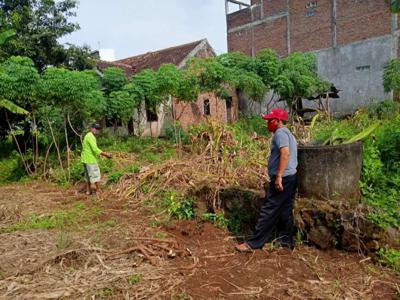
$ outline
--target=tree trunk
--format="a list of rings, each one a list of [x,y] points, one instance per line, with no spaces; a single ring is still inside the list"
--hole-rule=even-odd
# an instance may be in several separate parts
[[[67,120],[65,114],[64,116],[64,132],[66,141],[67,153],[67,162],[68,180],[69,183],[70,179],[70,173],[71,175],[70,168],[70,150],[68,137],[67,128]]]
[[[65,171],[62,164],[61,156],[60,152],[59,147],[55,138],[54,132],[50,122],[48,118],[47,119],[51,133],[53,140],[53,142],[56,148],[57,152],[58,159],[59,161],[60,167],[62,171],[65,181],[67,181],[67,179],[65,175]]]
[[[29,175],[29,176],[33,174],[32,170],[31,170],[29,165],[27,161],[26,161],[24,156],[21,150],[20,146],[16,137],[14,133],[13,132],[11,125],[9,121],[7,112],[5,112],[6,120],[6,121],[8,125],[10,130],[10,134],[11,134],[16,144],[18,151],[18,152],[20,156],[27,174]]]

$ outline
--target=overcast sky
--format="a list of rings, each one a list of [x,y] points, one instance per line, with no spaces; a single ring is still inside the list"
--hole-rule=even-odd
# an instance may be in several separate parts
[[[226,34],[225,5],[223,0],[99,0],[80,0],[77,12],[76,22],[80,24],[81,29],[62,39],[61,41],[80,45],[87,44],[93,49],[99,49],[114,48],[116,59],[119,59],[139,54],[206,38],[218,54],[226,52],[227,47]]]

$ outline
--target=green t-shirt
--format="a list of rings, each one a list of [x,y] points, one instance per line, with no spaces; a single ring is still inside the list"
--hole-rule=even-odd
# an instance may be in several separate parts
[[[103,152],[97,146],[96,138],[94,134],[90,132],[85,135],[83,142],[83,147],[81,155],[81,161],[82,163],[91,164],[97,164],[97,157]]]

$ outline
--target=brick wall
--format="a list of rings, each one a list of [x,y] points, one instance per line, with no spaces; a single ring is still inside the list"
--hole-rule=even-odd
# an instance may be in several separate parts
[[[391,33],[391,14],[389,10],[389,4],[383,0],[337,0],[337,39],[338,45],[341,45],[355,41],[362,40],[368,38],[380,36]]]
[[[239,31],[228,33],[228,51],[230,52],[234,51],[238,51],[243,53],[247,55],[251,55],[252,54],[252,50],[251,46],[252,42],[252,35],[251,30],[248,30],[244,29]]]
[[[290,39],[291,51],[310,51],[332,47],[334,34],[333,27],[333,0],[289,0],[290,26]],[[337,0],[337,6],[336,38],[337,46],[369,38],[376,37],[391,33],[391,16],[388,1],[382,0]],[[254,28],[254,45],[256,52],[263,48],[275,48],[281,56],[287,54],[287,27],[286,17],[278,18],[287,10],[286,0],[253,0],[251,4],[257,4],[263,1],[264,15],[269,21],[261,24],[257,23]],[[252,42],[251,25],[239,31],[234,30],[239,25],[251,24],[251,9],[245,9],[227,16],[228,34],[228,51],[240,51],[251,56]]]
[[[287,11],[287,7],[286,0],[264,0],[263,7],[264,5],[264,15],[265,17],[272,16],[277,14],[282,13]],[[294,1],[296,2],[298,0]]]
[[[250,7],[230,14],[227,17],[227,22],[228,28],[231,28],[247,24],[251,22],[251,11]]]
[[[263,23],[259,25],[254,28],[254,33],[255,49],[256,53],[265,48],[272,48],[276,50],[279,55],[283,56],[288,54],[287,41],[287,18],[280,18],[271,22]]]
[[[291,47],[292,51],[300,51],[305,52],[317,49],[327,48],[332,46],[332,25],[331,21],[332,15],[332,7],[331,0],[318,0],[316,8],[308,8],[306,7],[310,0],[296,0],[290,3],[291,40]],[[345,0],[349,2],[353,0]]]
[[[219,99],[212,93],[206,93],[200,94],[196,102],[189,103],[185,102],[181,102],[174,100],[174,113],[176,117],[181,123],[183,128],[186,128],[190,125],[199,124],[203,122],[206,117],[204,113],[204,101],[209,99],[210,105],[210,117],[226,123],[229,119],[233,121],[238,120],[238,98],[236,93],[232,91],[231,93],[232,97],[232,107],[230,111],[227,110],[226,101]],[[230,116],[226,115],[230,112]]]

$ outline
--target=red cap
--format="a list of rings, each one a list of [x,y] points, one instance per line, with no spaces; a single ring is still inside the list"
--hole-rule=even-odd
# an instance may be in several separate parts
[[[288,114],[285,110],[280,108],[275,108],[277,109],[272,109],[272,110],[269,114],[261,115],[261,117],[265,120],[275,119],[287,121],[288,119]]]

